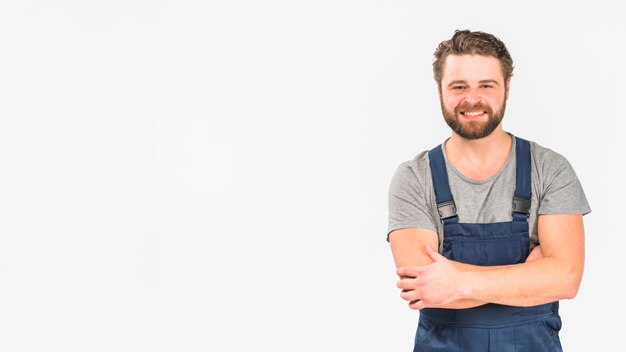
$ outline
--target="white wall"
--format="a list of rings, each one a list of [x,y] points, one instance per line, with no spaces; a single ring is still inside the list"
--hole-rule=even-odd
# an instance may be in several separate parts
[[[430,65],[435,47],[458,28],[491,32],[506,42],[516,65],[504,129],[562,153],[576,169],[593,210],[586,218],[587,264],[583,285],[576,300],[562,303],[562,340],[566,351],[613,350],[621,336],[623,257],[625,245],[622,165],[624,158],[624,24],[622,13],[613,2],[510,3],[501,1],[334,1],[55,1],[2,2],[0,6],[0,351],[409,351],[418,317],[399,297],[391,254],[385,239],[388,183],[398,164],[443,141],[450,133],[442,119]]]

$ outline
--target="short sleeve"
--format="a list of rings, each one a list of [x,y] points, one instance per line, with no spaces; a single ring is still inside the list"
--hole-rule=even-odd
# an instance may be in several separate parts
[[[388,197],[389,209],[387,240],[389,242],[389,235],[392,231],[403,228],[423,228],[430,229],[436,232],[436,224],[425,200],[424,190],[419,181],[416,174],[409,164],[409,162],[405,162],[398,167],[391,181]]]
[[[557,153],[553,152],[546,158],[544,165],[544,183],[543,192],[539,203],[538,214],[580,214],[585,215],[591,212],[591,210],[583,190],[582,186],[577,177],[573,168],[566,158]]]

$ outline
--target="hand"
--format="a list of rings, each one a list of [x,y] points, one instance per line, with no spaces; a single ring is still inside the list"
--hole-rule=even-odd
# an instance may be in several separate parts
[[[540,245],[536,245],[530,253],[525,261],[526,262],[530,262],[536,260],[544,258]]]
[[[403,289],[400,295],[402,299],[409,301],[409,307],[417,310],[428,307],[435,307],[445,305],[463,297],[461,293],[461,272],[455,268],[453,264],[446,258],[428,246],[426,246],[426,251],[434,263],[423,266],[413,266],[401,267],[397,269],[397,274],[401,277],[406,277],[397,282],[397,287]]]

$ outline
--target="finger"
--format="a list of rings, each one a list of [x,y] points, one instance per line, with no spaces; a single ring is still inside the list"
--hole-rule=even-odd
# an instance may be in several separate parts
[[[406,290],[411,290],[415,288],[415,283],[414,279],[410,278],[412,279],[403,279],[398,281],[396,285],[398,288]]]
[[[401,291],[400,293],[400,297],[404,300],[411,302],[417,301],[419,299],[418,295],[415,290],[410,290],[412,291]]]
[[[401,267],[397,269],[397,275],[401,277],[408,277],[413,278],[417,277],[417,276],[421,269],[421,267],[411,266],[407,266],[405,267]]]
[[[422,300],[419,300],[415,301],[409,302],[409,307],[414,310],[419,310],[425,308],[427,308],[426,307],[425,303]]]
[[[428,245],[426,245],[426,251],[427,253],[434,262],[438,262],[441,261],[445,258],[436,251],[433,249]]]
[[[528,256],[526,260],[526,262],[530,262],[536,260],[541,259],[543,258],[543,254],[540,246],[538,245],[536,246],[535,246]]]

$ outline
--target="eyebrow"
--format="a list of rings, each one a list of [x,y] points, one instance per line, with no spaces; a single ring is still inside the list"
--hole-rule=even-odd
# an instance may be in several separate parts
[[[499,86],[498,82],[496,80],[490,79],[486,79],[488,80],[481,80],[478,82],[482,84],[485,83],[493,83]],[[448,86],[449,87],[455,84],[466,84],[468,83],[464,80],[456,80],[449,83]]]

